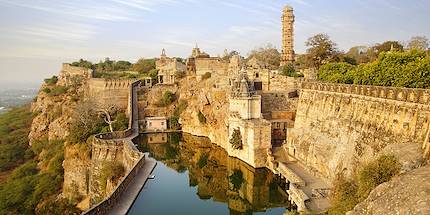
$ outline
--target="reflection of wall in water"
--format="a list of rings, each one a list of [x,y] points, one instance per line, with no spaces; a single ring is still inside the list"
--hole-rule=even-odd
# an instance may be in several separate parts
[[[147,142],[150,143],[167,143],[168,141],[168,133],[151,133],[153,134],[148,134],[146,135],[147,139]]]
[[[256,169],[237,158],[229,157],[226,151],[222,148],[210,142],[209,139],[194,136],[187,134],[183,134],[181,144],[148,144],[149,151],[159,160],[161,160],[169,167],[181,172],[188,168],[189,180],[189,186],[197,186],[197,195],[202,199],[212,199],[217,202],[227,203],[231,211],[247,213],[254,211],[262,211],[272,207],[290,207],[286,197],[281,194],[275,181],[275,176],[265,168]],[[232,189],[229,178],[235,170],[240,170],[243,175],[243,182],[241,186],[237,191]],[[176,156],[173,152],[177,152]]]

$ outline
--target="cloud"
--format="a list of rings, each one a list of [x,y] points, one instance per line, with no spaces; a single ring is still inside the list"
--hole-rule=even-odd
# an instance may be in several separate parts
[[[92,19],[108,21],[118,21],[135,20],[135,15],[124,9],[120,7],[116,7],[108,4],[99,3],[89,4],[85,1],[81,2],[76,2],[72,3],[68,2],[58,2],[55,4],[50,3],[46,1],[35,0],[34,2],[29,3],[25,3],[20,1],[0,0],[0,3],[4,3],[19,7],[27,8],[42,11],[60,15],[72,16],[77,17]]]

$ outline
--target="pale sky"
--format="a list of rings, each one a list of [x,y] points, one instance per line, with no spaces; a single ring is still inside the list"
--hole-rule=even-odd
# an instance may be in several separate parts
[[[169,56],[188,57],[196,42],[203,51],[215,56],[223,53],[224,49],[239,51],[243,55],[247,55],[251,49],[270,43],[280,49],[281,37],[281,12],[284,5],[288,4],[293,6],[296,18],[295,29],[295,48],[297,53],[303,53],[306,49],[304,44],[307,38],[318,33],[327,33],[344,51],[355,45],[370,45],[388,40],[407,41],[411,36],[421,35],[430,38],[430,0],[424,0],[288,0],[94,0],[90,1],[82,0],[0,0],[0,84],[7,82],[40,82],[44,78],[58,73],[62,62],[69,62],[83,58],[96,62],[107,57],[116,60],[128,60],[133,62],[142,57],[148,58],[157,57],[164,47]]]

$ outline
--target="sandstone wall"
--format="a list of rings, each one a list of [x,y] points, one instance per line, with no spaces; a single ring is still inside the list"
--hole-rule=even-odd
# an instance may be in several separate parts
[[[294,128],[289,130],[287,136],[287,148],[290,154],[294,156],[312,171],[330,181],[334,179],[337,173],[344,173],[348,175],[361,163],[370,161],[379,154],[389,152],[405,154],[423,154],[421,147],[428,151],[428,141],[430,117],[430,110],[429,106],[430,92],[427,90],[391,88],[367,86],[343,85],[315,83],[305,83],[301,92]],[[405,147],[405,150],[396,150],[396,147]],[[406,161],[410,167],[414,161]]]
[[[298,102],[298,98],[293,98],[297,95],[296,91],[273,91],[271,92],[265,92],[261,94],[261,99],[262,97],[261,104],[262,108],[261,108],[263,113],[267,113],[277,111],[292,111],[296,110],[297,102]]]
[[[303,78],[299,78],[289,77],[283,75],[277,74],[273,74],[270,80],[269,90],[272,91],[287,91],[291,90],[300,89],[301,87],[301,85],[304,80]]]
[[[107,79],[93,78],[89,80],[89,89],[88,93],[91,99],[95,99],[102,104],[107,104],[107,103],[116,105],[120,108],[125,109],[127,108],[127,104],[129,92],[129,89],[132,83],[137,80],[131,79],[112,79],[114,80]]]
[[[262,119],[243,120],[232,116],[229,120],[229,126],[228,130],[229,134],[229,137],[231,137],[235,129],[239,129],[242,136],[243,149],[238,150],[233,148],[231,144],[227,143],[227,149],[229,156],[237,157],[255,168],[266,167],[268,151],[271,149],[271,131],[270,122],[266,120]]]

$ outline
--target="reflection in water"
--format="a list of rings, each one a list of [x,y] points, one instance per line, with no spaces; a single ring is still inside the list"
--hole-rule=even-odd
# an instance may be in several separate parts
[[[150,180],[138,197],[129,214],[256,214],[282,214],[287,208],[291,208],[286,193],[277,185],[275,175],[265,168],[255,169],[238,159],[229,157],[224,149],[213,144],[206,138],[197,137],[187,134],[173,133],[171,134],[151,134],[140,137],[140,149],[149,153],[159,162],[155,170],[156,180]]]

